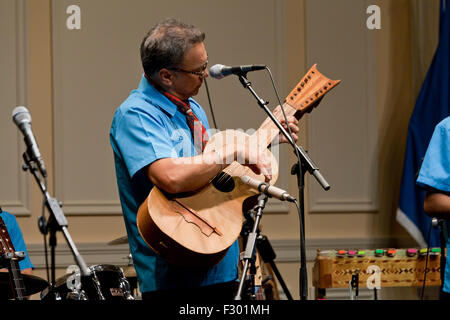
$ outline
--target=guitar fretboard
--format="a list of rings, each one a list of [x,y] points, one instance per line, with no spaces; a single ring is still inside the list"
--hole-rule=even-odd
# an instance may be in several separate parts
[[[253,145],[257,145],[263,150],[269,146],[279,134],[280,132],[278,128],[269,116],[261,125],[259,129],[249,138],[256,141],[251,141]],[[286,116],[287,117],[294,116],[296,113],[298,111],[287,103],[284,103],[283,106]],[[284,119],[283,113],[281,108],[278,106],[274,109],[273,114],[276,119],[280,120]]]

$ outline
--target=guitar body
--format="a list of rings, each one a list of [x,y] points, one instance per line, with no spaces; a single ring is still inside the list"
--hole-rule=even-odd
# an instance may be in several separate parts
[[[243,219],[242,214],[244,201],[251,196],[257,194],[257,191],[242,183],[239,178],[245,175],[264,181],[264,176],[254,174],[252,170],[234,161],[223,172],[222,186],[220,181],[212,183],[192,194],[173,197],[164,193],[156,187],[152,189],[148,197],[138,210],[137,223],[142,237],[149,246],[156,252],[171,263],[182,266],[208,268],[218,263],[225,255],[228,249],[239,236],[242,226]],[[216,134],[209,140],[204,152],[222,148],[225,143],[229,146],[231,141],[251,141],[253,137],[239,131],[227,130]],[[271,184],[275,183],[278,176],[278,164],[272,153],[266,148],[265,153],[272,159],[272,177]],[[230,189],[229,184],[235,185]]]
[[[238,159],[228,166],[206,186],[199,190],[186,194],[168,195],[157,187],[153,187],[147,198],[140,206],[137,216],[137,225],[141,236],[148,246],[169,262],[176,265],[195,268],[210,268],[219,262],[225,255],[228,249],[239,236],[243,221],[243,211],[252,209],[251,197],[260,193],[241,182],[240,177],[246,175],[264,182],[264,175],[256,175]],[[269,183],[273,185],[278,179],[278,164],[274,156],[267,148],[279,134],[278,129],[268,117],[252,136],[236,130],[226,130],[213,135],[205,147],[204,153],[219,149],[225,146],[232,148],[236,145],[244,145],[248,148],[257,148],[271,159],[272,169],[272,179]],[[325,94],[337,85],[341,80],[331,80],[321,74],[314,65],[285,99],[284,108],[287,116],[295,116],[298,120],[305,112],[309,112],[318,104]],[[282,109],[278,106],[273,112],[274,116],[278,119],[282,118]],[[191,158],[180,158],[175,161],[182,161]]]

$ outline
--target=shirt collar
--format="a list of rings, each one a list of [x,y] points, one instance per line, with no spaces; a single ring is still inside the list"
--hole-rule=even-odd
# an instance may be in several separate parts
[[[144,99],[148,101],[154,105],[157,106],[166,112],[171,116],[175,114],[177,110],[177,106],[166,97],[158,90],[146,79],[145,75],[143,75],[140,82],[139,86],[137,90],[144,95]]]

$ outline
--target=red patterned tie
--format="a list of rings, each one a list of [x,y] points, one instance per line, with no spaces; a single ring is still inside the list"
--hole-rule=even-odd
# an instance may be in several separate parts
[[[207,143],[209,138],[205,128],[202,124],[200,120],[196,117],[192,110],[190,106],[189,101],[184,101],[173,95],[167,92],[163,92],[164,95],[177,106],[178,110],[184,114],[185,114],[187,123],[191,131],[193,137],[194,143],[195,148],[198,154],[202,153]]]

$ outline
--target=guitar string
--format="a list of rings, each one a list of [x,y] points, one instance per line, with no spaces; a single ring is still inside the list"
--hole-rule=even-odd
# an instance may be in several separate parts
[[[305,83],[302,90],[313,87],[321,80],[320,77],[315,77],[310,75],[308,72],[303,78],[308,79]],[[225,174],[219,174],[216,182],[220,184],[228,182],[231,177],[225,170],[220,173],[227,173]],[[283,108],[286,104],[290,104],[285,101],[284,105],[279,100],[280,105],[283,105],[278,112],[275,112],[274,115],[278,118],[283,115],[286,119],[285,113]],[[332,83],[327,83],[330,87],[326,89],[320,88],[324,90],[323,94],[322,91],[320,94],[317,92],[318,97],[322,97],[326,92],[330,91],[332,87]],[[231,165],[226,168],[228,172],[235,167],[235,161]],[[258,134],[259,130],[257,130],[253,135]],[[300,103],[300,97],[297,97],[297,99]],[[258,147],[262,144],[257,143]],[[288,126],[288,130],[290,134],[290,129]],[[270,134],[269,133],[269,138],[272,138]],[[307,103],[310,101],[306,100],[305,102]],[[271,74],[270,70],[267,71]],[[311,95],[309,99],[313,96]],[[263,149],[260,150],[263,151]]]
[[[5,244],[6,242],[4,238],[4,230],[6,229],[6,225],[4,224],[3,219],[0,223],[1,229],[0,241],[2,245],[3,249],[3,251],[7,251],[9,250],[7,245]]]

